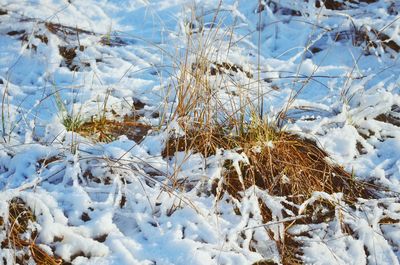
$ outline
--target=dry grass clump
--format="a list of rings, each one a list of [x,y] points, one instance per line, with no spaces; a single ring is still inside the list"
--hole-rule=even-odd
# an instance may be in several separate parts
[[[206,157],[215,154],[216,150],[220,148],[228,150],[234,149],[244,153],[249,158],[249,165],[241,164],[240,169],[243,180],[242,184],[235,168],[227,163],[225,164],[224,191],[235,197],[240,197],[240,192],[254,185],[272,195],[283,196],[296,203],[300,203],[306,200],[315,191],[325,192],[330,194],[340,192],[344,193],[344,199],[353,202],[360,198],[369,198],[374,196],[374,189],[371,185],[355,179],[353,175],[328,160],[328,155],[312,141],[281,130],[278,122],[267,118],[263,110],[262,102],[263,94],[256,90],[259,101],[245,94],[256,87],[245,87],[238,83],[230,83],[230,76],[239,73],[237,64],[235,67],[237,71],[231,72],[219,71],[219,78],[214,78],[218,71],[209,71],[212,65],[216,66],[215,60],[211,60],[218,51],[213,48],[213,41],[216,37],[219,29],[215,29],[198,36],[189,35],[187,42],[187,52],[178,65],[177,74],[173,86],[176,96],[176,104],[173,117],[184,132],[184,136],[169,139],[162,154],[164,157],[173,155],[176,151],[186,151],[190,150],[201,153]],[[237,85],[236,89],[238,93],[230,96],[230,102],[221,103],[220,92],[227,83],[231,85]],[[255,77],[247,75],[248,79]]]
[[[204,130],[199,132],[189,131],[185,137],[173,138],[168,141],[163,152],[163,156],[169,156],[178,151],[191,150],[202,153],[205,157],[215,154],[217,148],[230,149],[235,149],[245,153],[249,160],[249,165],[241,164],[241,172],[245,189],[255,185],[272,195],[285,196],[293,202],[300,203],[307,199],[314,191],[322,191],[330,194],[339,192],[343,193],[346,200],[354,202],[359,198],[370,198],[374,196],[374,188],[369,184],[355,179],[353,175],[347,172],[341,167],[327,160],[328,155],[312,141],[289,133],[270,129],[269,135],[263,135],[258,132],[249,132],[241,136],[230,136],[224,133],[220,127],[212,133]],[[239,178],[238,173],[230,164],[225,163],[224,190],[235,197],[240,197],[239,193],[243,190],[243,186]],[[262,143],[260,138],[271,139]]]
[[[248,189],[254,185],[267,192],[271,195],[280,196],[285,196],[287,200],[297,205],[301,204],[315,192],[319,191],[331,194],[339,192],[343,193],[343,200],[351,204],[355,203],[358,198],[375,198],[377,187],[359,180],[339,166],[327,160],[328,155],[311,140],[304,139],[296,135],[274,129],[265,125],[262,129],[248,128],[243,135],[232,135],[224,134],[224,130],[220,126],[211,133],[205,130],[197,131],[192,129],[183,137],[169,139],[163,152],[163,156],[172,156],[174,152],[191,150],[202,153],[205,157],[215,154],[218,148],[229,149],[234,149],[245,154],[248,158],[249,164],[240,164],[242,183],[240,179],[236,168],[229,162],[225,162],[224,167],[222,190],[218,190],[217,185],[211,188],[211,192],[220,200],[224,192],[241,201],[244,189]],[[306,207],[306,217],[290,222],[284,225],[297,224],[306,224],[328,222],[335,218],[335,206],[328,201],[320,200]],[[285,233],[284,237],[276,241],[282,260],[282,264],[304,264],[301,260],[302,253],[301,248],[301,243],[296,241],[290,234]],[[259,205],[264,224],[273,221],[272,212],[260,198]],[[296,213],[298,209],[292,205],[288,204],[284,206]],[[266,237],[273,238],[272,231],[266,229]],[[276,264],[270,261],[261,261],[256,264]]]
[[[373,198],[377,196],[377,187],[357,179],[338,165],[329,160],[328,154],[313,141],[282,130],[279,120],[268,119],[263,102],[266,96],[261,88],[264,84],[251,71],[247,71],[241,66],[220,58],[230,58],[226,55],[221,56],[220,50],[214,47],[227,45],[231,48],[231,43],[219,43],[223,37],[233,35],[233,31],[226,31],[220,35],[221,29],[217,27],[208,31],[188,35],[186,50],[183,58],[176,65],[176,75],[171,86],[175,93],[175,102],[172,119],[178,123],[184,136],[173,136],[168,140],[162,153],[164,157],[173,156],[175,152],[184,151],[190,156],[190,151],[201,153],[205,158],[215,155],[218,149],[234,150],[247,156],[249,164],[239,163],[239,169],[228,160],[223,166],[222,181],[218,180],[210,188],[217,199],[226,198],[222,194],[227,194],[239,201],[243,198],[245,189],[255,186],[273,196],[281,196],[286,198],[285,207],[295,214],[299,212],[297,206],[311,197],[314,192],[324,192],[328,194],[343,193],[343,200],[352,205],[360,198]],[[277,242],[283,264],[301,264],[301,244],[286,232]],[[307,209],[307,217],[291,222],[292,224],[304,222],[309,224],[328,221],[333,217],[335,206],[321,200]],[[370,36],[359,29],[354,38],[356,46],[368,42],[368,47],[386,40],[380,32]],[[272,212],[260,198],[259,207],[265,224],[273,220]],[[397,51],[397,47],[390,43],[380,44]],[[235,93],[224,93],[226,87],[232,88]],[[275,238],[266,228],[266,238]],[[266,260],[256,264],[273,264],[273,262]],[[236,81],[235,75],[240,75],[238,79],[244,81]],[[287,114],[283,111],[279,117],[283,117]],[[335,37],[339,41],[342,34]],[[220,182],[224,183],[220,190]]]
[[[151,128],[151,126],[139,122],[134,119],[129,118],[131,117],[126,116],[123,121],[118,121],[106,119],[105,118],[99,119],[93,119],[80,125],[75,131],[82,135],[93,139],[97,141],[104,142],[109,142],[114,140],[118,138],[118,136],[125,135],[130,139],[139,142],[146,136],[148,132]]]
[[[110,142],[116,140],[119,136],[124,135],[129,139],[139,142],[144,138],[151,129],[153,127],[138,120],[145,115],[145,104],[136,99],[132,106],[132,113],[122,116],[112,109],[110,110],[106,109],[108,95],[107,93],[103,108],[99,114],[91,117],[90,120],[84,119],[81,114],[81,110],[79,110],[77,114],[67,110],[67,108],[64,104],[57,90],[54,95],[57,106],[59,110],[62,122],[68,132],[69,131],[76,132],[97,142]],[[152,113],[152,118],[159,114],[157,113]]]
[[[31,264],[29,260],[33,260],[37,265],[57,265],[62,264],[62,260],[54,257],[50,255],[40,248],[35,242],[35,238],[37,234],[36,230],[31,231],[29,225],[35,222],[36,218],[32,211],[26,205],[22,199],[16,197],[9,202],[9,210],[8,223],[1,229],[6,229],[7,233],[7,239],[1,242],[1,249],[10,248],[21,251],[15,256],[15,262],[22,265],[27,264]],[[0,226],[4,225],[4,221],[0,222]]]
[[[327,154],[322,150],[313,142],[288,133],[280,133],[279,138],[272,142],[272,147],[266,146],[259,150],[252,148],[248,148],[244,150],[250,161],[250,165],[242,165],[242,172],[245,188],[255,185],[273,195],[286,196],[291,200],[297,202],[301,202],[308,198],[314,191],[322,191],[330,194],[338,192],[343,192],[347,200],[354,201],[359,197],[366,198],[373,196],[373,192],[367,184],[357,180],[342,168],[327,161]],[[238,178],[236,170],[227,170],[226,181],[227,189],[230,194],[234,194],[240,191],[240,185],[237,185]]]
[[[228,136],[225,130],[221,127],[216,127],[207,131],[206,127],[199,131],[191,129],[187,129],[185,132],[185,136],[179,137],[172,137],[167,140],[166,145],[162,152],[162,156],[165,157],[173,156],[176,152],[180,152],[190,150],[201,153],[205,157],[216,154],[215,153],[218,148],[230,149],[236,146],[236,142],[235,138]]]

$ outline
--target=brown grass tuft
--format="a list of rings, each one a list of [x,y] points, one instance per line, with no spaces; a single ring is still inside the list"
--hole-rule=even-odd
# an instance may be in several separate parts
[[[202,153],[205,157],[215,154],[217,148],[234,149],[245,153],[249,160],[249,165],[241,164],[240,168],[245,190],[254,185],[272,195],[279,196],[284,196],[290,201],[298,205],[309,199],[313,192],[319,191],[331,194],[339,192],[343,192],[343,199],[352,205],[359,198],[375,198],[377,187],[359,180],[339,166],[327,161],[328,155],[312,141],[286,132],[278,131],[261,123],[260,127],[246,128],[245,133],[237,136],[228,135],[220,128],[214,129],[212,134],[210,130],[188,131],[184,137],[169,139],[163,152],[163,156],[170,156],[179,151],[191,150]],[[307,207],[305,217],[292,222],[291,225],[317,223],[330,221],[334,218],[335,206],[329,202],[321,200]],[[240,200],[242,195],[243,187],[236,169],[227,161],[224,166],[225,170],[223,190],[219,192],[216,187],[211,187],[211,191],[219,200],[225,192]],[[276,241],[281,257],[282,264],[304,264],[301,260],[302,253],[301,243],[295,240],[292,235],[285,233],[284,238]],[[273,220],[271,210],[259,199],[259,207],[265,224]],[[291,205],[284,205],[294,213],[299,209]],[[275,264],[270,261],[261,261],[255,264]],[[265,237],[274,238],[267,228]]]
[[[341,167],[327,161],[328,155],[313,142],[295,135],[283,132],[270,132],[270,136],[262,135],[271,139],[270,145],[255,141],[258,137],[250,133],[241,136],[228,136],[220,129],[216,129],[213,133],[203,131],[196,133],[192,130],[184,137],[169,139],[163,152],[163,157],[172,155],[178,151],[193,150],[201,153],[206,157],[214,154],[217,148],[231,149],[238,148],[248,156],[250,165],[240,165],[245,188],[255,185],[272,195],[285,196],[293,202],[300,203],[307,199],[314,191],[322,191],[330,194],[339,192],[343,193],[346,200],[354,202],[359,198],[370,198],[374,196],[373,187],[369,184],[355,179],[353,175],[347,172]],[[226,192],[235,197],[240,197],[239,193],[244,190],[235,169],[228,163],[226,167],[224,183]]]
[[[287,133],[281,133],[279,138],[273,142],[273,147],[266,146],[259,152],[247,148],[245,152],[250,161],[250,165],[242,165],[242,172],[246,188],[255,185],[273,195],[282,196],[287,196],[289,200],[296,202],[302,202],[311,195],[314,191],[322,191],[330,194],[338,192],[343,192],[347,200],[354,201],[359,197],[366,198],[373,196],[372,191],[367,184],[357,180],[340,166],[329,163],[326,159],[328,155],[313,142]],[[235,194],[240,191],[241,186],[236,183],[238,178],[235,170],[228,170],[226,180],[228,192],[231,194]]]
[[[216,28],[198,35],[188,34],[186,52],[176,65],[176,70],[171,87],[175,95],[173,114],[170,119],[177,122],[184,133],[182,137],[172,137],[168,139],[162,153],[163,157],[173,156],[177,152],[185,151],[189,157],[191,151],[200,153],[206,157],[216,154],[217,149],[234,150],[247,156],[249,164],[239,163],[239,169],[229,161],[225,162],[222,177],[222,190],[219,189],[219,179],[211,184],[210,191],[217,199],[226,198],[226,194],[240,201],[244,190],[255,186],[273,196],[287,197],[284,207],[295,214],[298,213],[298,205],[310,198],[314,192],[343,193],[343,200],[351,205],[360,198],[373,198],[377,196],[377,187],[359,180],[339,166],[329,161],[328,154],[320,148],[315,142],[281,130],[287,109],[275,118],[266,118],[264,99],[266,95],[262,94],[260,77],[254,81],[257,76],[228,60],[219,61],[214,58],[221,58],[215,43],[220,39],[220,35],[230,38],[234,30],[219,34],[220,28]],[[369,35],[364,30],[360,29],[355,32],[335,32],[335,41],[352,39],[354,45],[360,46],[366,43],[368,47],[387,47],[397,51],[397,46],[393,43],[388,43],[386,37],[378,32]],[[276,241],[283,264],[301,264],[301,244],[287,232],[284,236]],[[322,201],[307,209],[307,214],[298,219],[290,221],[292,225],[299,223],[311,223],[329,220],[332,206]],[[264,225],[275,219],[271,210],[260,198],[259,205]],[[249,79],[247,84],[232,81],[230,77],[237,74],[244,75]],[[337,1],[326,1],[325,5],[332,4],[332,8],[338,9]],[[223,90],[231,85],[235,88],[234,93]],[[255,264],[273,264],[269,259]],[[266,227],[266,238],[277,238],[272,236]],[[258,92],[255,100],[248,92]],[[175,170],[179,171],[180,165],[176,165]],[[320,208],[329,209],[321,213]],[[285,223],[285,229],[291,225]],[[284,12],[295,12],[290,9]],[[258,84],[257,88],[252,84]]]
[[[235,146],[235,139],[227,136],[224,132],[222,128],[216,128],[213,130],[209,131],[205,129],[200,131],[190,130],[186,131],[185,136],[181,137],[173,137],[169,138],[163,151],[162,152],[163,157],[173,156],[175,152],[180,152],[188,150],[192,150],[196,152],[202,153],[206,157],[215,154],[217,148],[222,148],[229,149]]]
[[[118,136],[125,135],[130,139],[139,142],[145,137],[150,130],[151,126],[138,122],[135,118],[131,118],[126,116],[123,121],[119,121],[111,120],[103,118],[97,120],[93,119],[90,121],[84,123],[75,130],[75,131],[83,136],[91,138],[97,141],[104,142],[109,142],[115,140]]]

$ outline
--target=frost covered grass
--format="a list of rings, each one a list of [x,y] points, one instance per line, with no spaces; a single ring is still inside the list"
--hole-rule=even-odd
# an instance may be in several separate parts
[[[399,34],[399,4],[391,0],[362,1],[233,1],[229,0],[175,1],[80,1],[42,0],[34,2],[4,0],[0,5],[0,90],[2,97],[2,118],[0,150],[0,264],[13,264],[22,256],[20,263],[59,264],[304,264],[399,264],[400,230],[399,172],[400,160]]]

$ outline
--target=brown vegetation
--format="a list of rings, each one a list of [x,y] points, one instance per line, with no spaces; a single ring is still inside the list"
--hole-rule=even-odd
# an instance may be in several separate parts
[[[75,130],[83,136],[86,136],[100,142],[109,142],[117,138],[122,135],[125,135],[129,139],[139,142],[145,137],[151,128],[151,126],[138,122],[136,119],[126,116],[123,121],[118,121],[106,119],[102,119],[98,120],[93,119],[89,121],[84,123]]]
[[[217,148],[229,149],[238,148],[249,158],[250,165],[241,164],[241,172],[245,188],[255,185],[272,195],[287,196],[289,200],[300,203],[307,199],[314,191],[322,191],[330,194],[338,192],[342,192],[347,200],[354,201],[358,198],[370,198],[374,196],[374,187],[369,184],[355,179],[353,175],[347,172],[341,167],[327,160],[328,155],[312,141],[286,132],[275,132],[269,143],[256,142],[251,138],[255,135],[248,134],[244,137],[227,136],[220,130],[212,134],[202,131],[196,134],[192,131],[188,136],[168,140],[162,156],[169,156],[178,151],[193,150],[207,156],[214,154]],[[226,166],[224,185],[225,191],[238,198],[243,186],[235,169],[228,164]]]

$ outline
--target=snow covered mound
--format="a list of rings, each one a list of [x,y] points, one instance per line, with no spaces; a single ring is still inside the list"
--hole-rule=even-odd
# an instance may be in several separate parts
[[[0,264],[327,264],[400,264],[400,219],[400,3],[395,0],[306,0],[302,1],[276,0],[190,0],[96,0],[1,0],[0,5],[0,91],[1,98],[0,149]],[[299,177],[310,176],[318,179],[320,186],[307,187]],[[278,131],[296,138],[283,139]],[[256,165],[257,156],[265,159]]]

